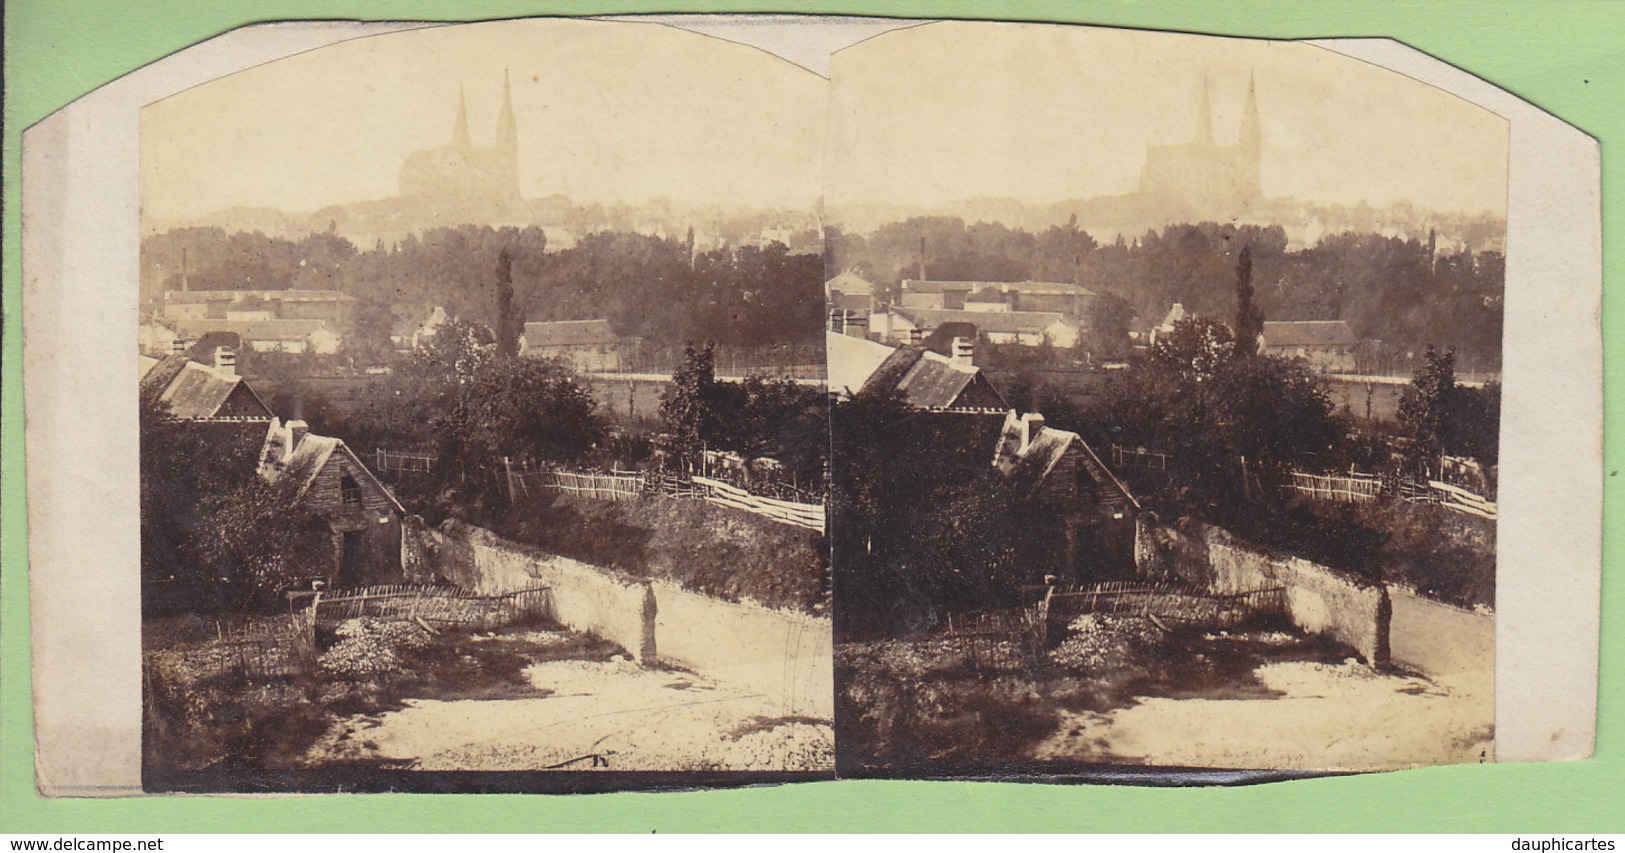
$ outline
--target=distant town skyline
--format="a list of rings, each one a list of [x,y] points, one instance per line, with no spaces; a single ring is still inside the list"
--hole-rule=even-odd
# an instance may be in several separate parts
[[[1262,194],[1267,198],[1292,198],[1306,204],[1387,207],[1406,201],[1420,209],[1505,217],[1509,128],[1501,118],[1423,83],[1307,43],[1037,24],[940,22],[886,33],[843,50],[833,60],[827,203],[835,220],[843,206],[891,204],[905,206],[946,205],[973,199],[1012,199],[1028,205],[1136,194],[1151,148],[1193,144],[1208,135],[1220,146],[1241,143],[1251,88],[1258,103]]]
[[[752,47],[656,24],[546,19],[442,26],[360,38],[260,66],[204,84],[146,107],[142,117],[141,164],[143,216],[148,220],[197,219],[234,207],[263,207],[294,213],[399,196],[403,164],[415,153],[455,145],[461,101],[474,148],[492,147],[507,77],[518,131],[519,194],[528,199],[562,194],[578,204],[646,204],[663,198],[679,204],[813,209],[822,191],[821,159],[826,95],[822,77]]]

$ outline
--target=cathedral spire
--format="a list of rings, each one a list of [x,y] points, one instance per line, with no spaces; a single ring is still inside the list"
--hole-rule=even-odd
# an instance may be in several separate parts
[[[459,89],[459,105],[453,133],[452,147],[466,152],[472,148],[469,130],[466,107],[466,98],[462,85]]]
[[[1199,117],[1196,138],[1197,143],[1207,145],[1213,145],[1212,121],[1210,102],[1210,80],[1208,75],[1204,75]]]
[[[504,74],[504,87],[503,100],[496,127],[496,146],[501,150],[512,153],[517,152],[517,126],[511,98],[511,88],[508,71],[505,67]]]

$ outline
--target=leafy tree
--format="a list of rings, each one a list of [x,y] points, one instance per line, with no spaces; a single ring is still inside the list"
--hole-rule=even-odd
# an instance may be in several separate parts
[[[1432,345],[1425,349],[1423,364],[1418,367],[1409,386],[1402,395],[1398,411],[1398,419],[1404,435],[1404,463],[1409,473],[1423,477],[1436,470],[1449,426],[1449,412],[1453,406],[1457,388],[1454,376],[1455,354],[1453,348],[1441,354]]]
[[[707,435],[715,432],[716,412],[714,406],[717,394],[714,364],[714,344],[709,343],[697,350],[692,343],[685,346],[682,363],[678,365],[667,388],[662,393],[660,411],[661,433],[657,444],[673,463],[689,469],[696,467]]]
[[[504,247],[499,253],[496,271],[497,301],[497,353],[499,357],[512,358],[518,355],[519,338],[523,331],[520,313],[515,306],[512,270],[512,259],[508,249]]]
[[[288,488],[276,488],[259,478],[255,470],[258,443],[244,440],[244,433],[233,426],[182,422],[171,417],[164,405],[149,395],[140,403],[141,560],[145,610],[152,612],[252,611],[274,606],[281,591],[295,578],[324,573],[332,554],[326,523],[299,505]]]
[[[193,563],[193,571],[214,581],[231,610],[257,611],[275,608],[282,592],[298,579],[329,573],[333,556],[330,529],[326,522],[299,502],[291,484],[270,484],[256,476],[231,491],[206,495],[202,501],[203,520],[188,538],[183,554]]]
[[[1249,359],[1258,353],[1258,340],[1263,328],[1263,313],[1261,308],[1254,303],[1254,288],[1252,284],[1252,269],[1251,246],[1243,247],[1238,260],[1236,276],[1236,296],[1237,300],[1234,355],[1238,358]]]
[[[1134,308],[1130,302],[1117,294],[1108,292],[1100,294],[1094,303],[1088,334],[1079,338],[1096,358],[1105,359],[1121,358],[1129,349],[1129,334],[1135,315]]]
[[[1197,317],[1179,321],[1169,335],[1159,338],[1151,350],[1149,364],[1154,370],[1178,381],[1200,383],[1213,377],[1232,356],[1235,350],[1235,343],[1230,329],[1219,321]]]

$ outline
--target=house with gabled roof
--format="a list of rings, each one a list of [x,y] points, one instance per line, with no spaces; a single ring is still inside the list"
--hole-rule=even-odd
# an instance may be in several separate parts
[[[526,322],[520,344],[520,353],[528,357],[562,359],[572,364],[580,372],[612,372],[619,369],[623,339],[616,335],[606,319],[565,321]]]
[[[1328,373],[1352,373],[1355,369],[1355,355],[1358,339],[1345,321],[1339,320],[1321,321],[1266,321],[1258,338],[1259,353],[1272,356],[1303,359],[1316,369]]]
[[[403,581],[401,555],[403,507],[393,494],[341,439],[311,434],[303,420],[272,420],[264,438],[258,461],[259,476],[272,484],[287,484],[292,499],[326,520],[331,533],[332,551],[329,563],[311,574],[327,576],[336,587],[344,588]]]
[[[140,393],[166,405],[171,416],[183,420],[199,420],[225,418],[252,419],[270,419],[272,411],[235,370],[235,354],[219,352],[216,365],[207,365],[194,361],[183,354],[172,354],[161,359],[141,357]]]
[[[1142,507],[1123,482],[1113,474],[1078,433],[1047,427],[1043,416],[1034,412],[1022,415],[1011,409],[1006,416],[992,464],[1013,488],[1017,501],[1052,514],[1060,520],[1064,531],[1064,544],[1049,567],[1056,576],[1074,583],[1110,579],[1131,572],[1134,564],[1135,518]]]

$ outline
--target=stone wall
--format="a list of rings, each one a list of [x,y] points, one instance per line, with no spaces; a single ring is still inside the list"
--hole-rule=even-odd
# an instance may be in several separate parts
[[[1390,623],[1393,608],[1385,585],[1294,557],[1273,556],[1219,528],[1186,519],[1171,526],[1146,513],[1137,520],[1135,553],[1137,572],[1148,580],[1176,580],[1219,594],[1236,594],[1277,587],[1286,589],[1286,617],[1307,633],[1326,635],[1349,646],[1374,666],[1386,666],[1390,658]]]
[[[666,582],[631,579],[599,568],[508,541],[482,529],[451,520],[437,530],[408,519],[402,562],[414,582],[446,582],[487,595],[545,586],[552,590],[553,616],[560,624],[619,644],[643,664],[668,661],[724,683],[744,686],[774,698],[787,714],[833,719],[833,644],[831,620],[716,599]]]
[[[647,582],[625,578],[588,565],[504,540],[485,530],[450,520],[437,530],[423,529],[419,531],[421,556],[404,561],[418,566],[417,572],[433,575],[428,580],[447,582],[479,594],[498,594],[543,587],[552,589],[553,618],[570,629],[588,633],[622,646],[636,660],[647,663],[656,657],[653,592]]]

